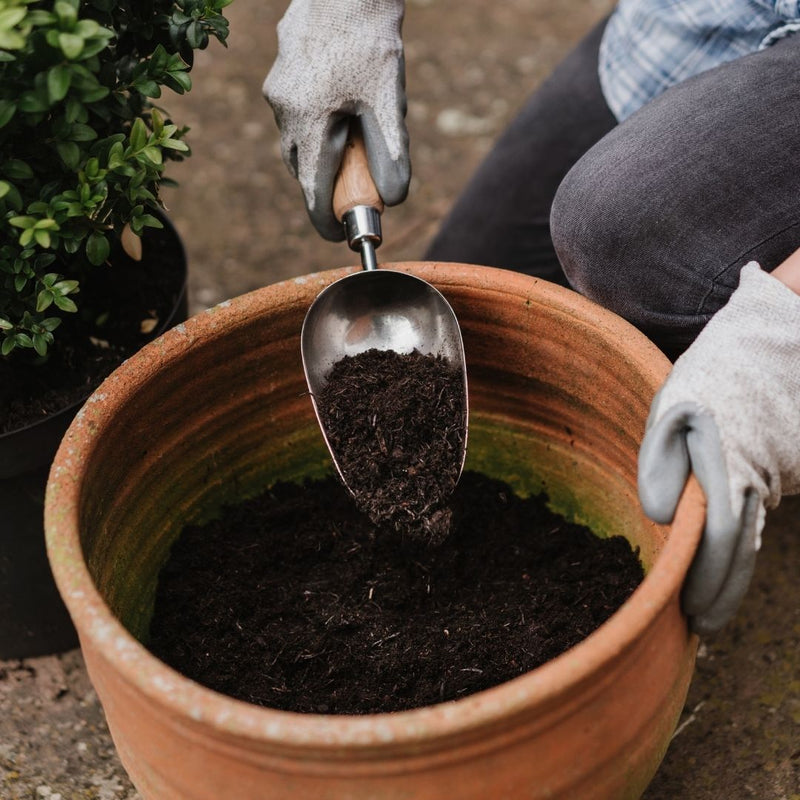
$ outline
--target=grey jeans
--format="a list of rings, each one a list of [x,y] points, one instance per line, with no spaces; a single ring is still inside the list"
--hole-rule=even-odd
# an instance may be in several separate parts
[[[591,32],[535,93],[501,137],[456,204],[428,249],[427,259],[501,266],[566,284],[631,321],[674,359],[687,347],[737,286],[740,268],[752,259],[771,271],[800,244],[800,36],[789,37],[767,49],[713,69],[668,90],[619,125],[602,97],[597,74],[598,49],[604,23]]]

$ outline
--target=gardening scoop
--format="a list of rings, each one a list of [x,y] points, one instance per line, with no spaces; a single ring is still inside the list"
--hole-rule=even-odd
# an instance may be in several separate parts
[[[361,254],[363,270],[337,280],[318,295],[306,313],[301,333],[301,354],[307,382],[318,421],[335,466],[345,486],[352,491],[352,477],[344,473],[327,433],[316,398],[327,384],[327,377],[335,363],[347,356],[354,356],[372,349],[408,354],[416,350],[423,354],[439,355],[462,374],[463,406],[464,410],[462,443],[454,469],[456,479],[460,476],[466,455],[467,425],[467,378],[461,330],[451,306],[439,291],[423,279],[398,271],[378,268],[375,251],[382,241],[381,216],[384,205],[370,174],[361,131],[352,126],[334,188],[333,205],[336,218],[342,222],[349,246]]]

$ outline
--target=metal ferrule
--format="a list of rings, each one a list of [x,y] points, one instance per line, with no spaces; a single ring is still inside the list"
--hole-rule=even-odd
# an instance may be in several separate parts
[[[377,248],[382,243],[381,219],[380,214],[376,208],[364,205],[358,205],[344,213],[342,219],[348,244],[353,251],[361,251],[362,243],[366,241],[371,242],[373,247]]]

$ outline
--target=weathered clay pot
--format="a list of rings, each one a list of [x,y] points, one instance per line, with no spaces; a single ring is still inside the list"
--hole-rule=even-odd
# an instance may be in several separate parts
[[[78,637],[56,588],[46,556],[43,525],[43,509],[45,489],[50,466],[61,439],[86,397],[25,427],[0,434],[0,659],[10,659],[58,653],[78,646]],[[159,327],[159,333],[187,318],[187,273],[186,255],[180,236],[169,220],[162,216],[165,226],[164,237],[168,239],[176,263],[173,307]],[[148,256],[147,239],[144,257]]]
[[[639,550],[649,574],[622,609],[579,645],[543,667],[493,689],[452,702],[406,712],[355,717],[303,715],[255,707],[201,687],[159,662],[144,647],[159,569],[183,524],[211,516],[222,502],[250,494],[275,480],[318,475],[330,468],[304,384],[298,337],[304,313],[317,292],[345,271],[312,275],[256,291],[205,312],[161,337],[122,366],[87,403],[65,437],[51,473],[46,504],[47,542],[56,580],[78,630],[87,664],[122,760],[135,784],[147,800],[351,799],[602,798],[638,798],[660,763],[685,698],[697,646],[679,609],[678,593],[699,538],[704,512],[700,491],[690,483],[671,529],[650,524],[639,510],[635,487],[636,455],[651,397],[669,370],[668,361],[631,326],[572,292],[518,274],[463,265],[405,264],[397,266],[430,280],[449,298],[462,324],[470,378],[471,406],[469,467],[509,481],[521,492],[547,490],[556,509],[590,524],[598,533],[623,532]]]

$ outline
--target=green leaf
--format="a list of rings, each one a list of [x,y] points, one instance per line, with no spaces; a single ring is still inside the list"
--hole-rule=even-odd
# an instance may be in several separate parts
[[[80,123],[74,123],[71,127],[69,133],[69,139],[76,142],[85,141],[90,141],[97,138],[97,133],[91,126]]]
[[[34,173],[29,164],[19,159],[10,159],[4,163],[0,169],[6,176],[14,180],[26,180],[34,177]]]
[[[85,39],[88,39],[106,31],[95,20],[89,19],[81,19],[76,24],[74,32],[78,35]]]
[[[83,105],[76,97],[70,97],[66,99],[65,110],[65,119],[67,123],[71,124],[81,119],[83,115]]]
[[[45,31],[45,39],[48,45],[54,49],[60,49],[58,37],[59,37],[59,32],[57,28],[53,27]]]
[[[54,293],[48,289],[44,289],[39,292],[37,296],[36,311],[40,313],[44,311],[51,306],[55,299]]]
[[[137,170],[130,164],[125,163],[121,165],[114,168],[114,172],[119,175],[127,177],[132,177],[137,174]]]
[[[130,134],[130,144],[134,151],[139,151],[145,147],[147,143],[148,134],[147,129],[143,120],[137,117],[132,126]]]
[[[170,78],[177,84],[177,88],[174,86],[170,87],[179,93],[190,91],[192,86],[191,78],[184,68],[181,70],[171,70],[166,74]]]
[[[14,326],[11,322],[1,317],[0,318],[0,330],[12,330]]]
[[[4,198],[7,194],[11,191],[12,187],[7,181],[0,180],[0,199]]]
[[[63,0],[57,0],[54,5],[54,10],[60,21],[70,27],[74,26],[77,21],[77,9],[70,3]]]
[[[161,137],[164,131],[165,127],[163,118],[157,109],[153,108],[151,111],[151,125],[154,133],[157,137]]]
[[[57,151],[67,167],[72,170],[77,170],[80,163],[80,149],[76,143],[72,142],[61,142],[56,145]]]
[[[31,216],[16,216],[9,219],[9,223],[13,226],[25,229],[31,229],[35,226],[37,219]]]
[[[55,220],[51,218],[46,218],[44,219],[40,219],[35,223],[34,228],[38,230],[58,230],[59,226]]]
[[[28,113],[34,113],[43,112],[48,109],[48,99],[35,91],[28,91],[21,94],[19,99],[18,106],[21,111]]]
[[[98,177],[99,167],[99,160],[95,157],[90,157],[87,161],[84,168],[86,176],[91,179]]]
[[[94,232],[87,238],[86,249],[86,253],[89,260],[93,265],[98,266],[104,263],[107,259],[110,253],[110,245],[106,237],[102,233]]]
[[[34,229],[34,239],[41,247],[48,248],[51,246],[51,238],[50,233],[46,230],[38,229]]]
[[[16,186],[12,186],[10,191],[4,199],[4,201],[6,208],[18,212],[22,210],[23,206],[22,196]]]
[[[38,333],[33,334],[33,345],[34,349],[39,356],[45,356],[47,353],[49,342],[47,337],[44,334]],[[48,338],[52,339],[52,335]]]
[[[37,270],[41,270],[54,263],[57,257],[53,254],[39,254],[36,259],[35,265]]]
[[[161,98],[161,91],[160,87],[156,81],[144,78],[134,82],[133,87],[146,97],[155,98]]]
[[[121,142],[115,142],[109,150],[108,165],[109,169],[114,170],[121,166],[125,163],[124,152],[123,146]]]
[[[84,39],[78,35],[64,32],[58,33],[58,43],[61,50],[67,59],[74,60],[79,58],[84,48]]]
[[[162,222],[154,216],[147,214],[143,214],[138,218],[141,225],[149,227],[161,229],[164,227]]]
[[[95,87],[80,89],[80,99],[85,103],[93,103],[105,98],[110,94],[110,88],[99,85]]]
[[[40,9],[38,10],[29,10],[26,17],[26,23],[35,26],[51,25],[57,22],[57,17],[53,13]]]
[[[55,330],[62,322],[61,318],[57,317],[50,317],[41,321],[40,326],[47,331],[51,332]]]
[[[54,302],[57,307],[63,311],[70,312],[76,312],[77,308],[76,304],[68,297],[64,296],[54,296]]]
[[[0,348],[0,352],[3,356],[7,356],[15,349],[16,343],[13,337],[8,337],[3,340],[2,346],[1,344]]]
[[[162,158],[162,154],[159,148],[155,146],[147,146],[142,151],[143,155],[152,163],[156,165],[161,165],[163,160]]]
[[[151,74],[162,71],[166,68],[169,62],[169,54],[162,44],[158,44],[154,50],[150,59],[149,66],[149,70]]]
[[[72,73],[69,67],[63,64],[59,64],[52,67],[49,71],[47,77],[47,82],[48,92],[51,103],[59,102],[64,99],[69,89],[72,77]]]
[[[99,53],[108,47],[110,39],[114,37],[110,35],[108,36],[99,36],[86,40],[84,44],[84,49],[81,58],[84,61]]]
[[[206,47],[208,43],[208,35],[199,22],[193,21],[187,26],[186,33],[186,40],[192,49],[202,49]]]
[[[166,139],[160,142],[161,147],[178,151],[185,152],[189,151],[188,145],[184,142],[180,140],[176,139]]]
[[[0,11],[0,29],[7,30],[16,26],[25,18],[27,12],[25,8],[11,8]]]
[[[4,127],[13,117],[17,108],[16,104],[9,100],[3,99],[0,102],[0,128]]]
[[[13,30],[0,30],[0,48],[8,50],[18,50],[24,48],[26,43],[26,39],[20,32]]]

